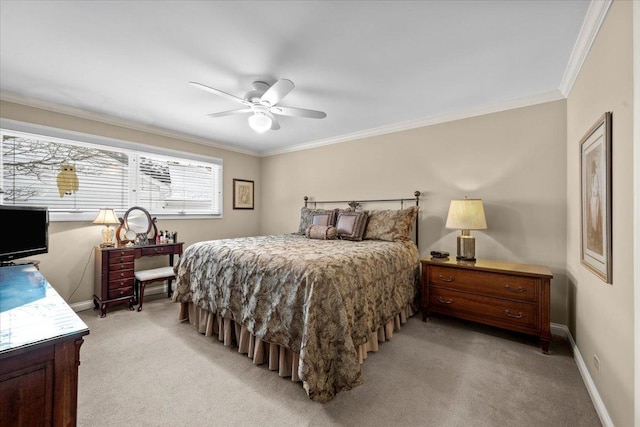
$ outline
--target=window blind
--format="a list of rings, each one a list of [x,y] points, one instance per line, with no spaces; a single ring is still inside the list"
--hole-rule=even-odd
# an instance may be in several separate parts
[[[52,213],[59,212],[75,213],[96,212],[100,208],[109,207],[122,212],[132,206],[143,206],[153,215],[171,214],[222,216],[222,159],[206,161],[173,155],[165,155],[137,150],[3,130],[1,134],[0,167],[0,187],[2,204],[38,206],[47,206]]]

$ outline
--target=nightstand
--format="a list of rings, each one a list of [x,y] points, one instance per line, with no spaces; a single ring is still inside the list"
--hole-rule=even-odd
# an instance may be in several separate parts
[[[423,321],[427,319],[430,313],[437,313],[456,317],[539,337],[542,352],[547,354],[551,338],[550,329],[550,282],[552,275],[547,266],[512,263],[494,260],[478,260],[474,262],[458,261],[454,259],[425,258],[421,260],[422,270],[421,293],[421,305]]]

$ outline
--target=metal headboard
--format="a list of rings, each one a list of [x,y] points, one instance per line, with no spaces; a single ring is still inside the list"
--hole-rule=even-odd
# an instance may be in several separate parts
[[[351,208],[356,209],[360,207],[361,203],[393,202],[400,202],[401,208],[404,208],[404,202],[411,202],[415,201],[415,206],[419,206],[419,198],[422,192],[418,191],[414,191],[414,198],[404,198],[384,199],[362,200],[352,200],[330,201],[321,201],[309,200],[309,196],[304,196],[304,206],[308,207],[309,203],[313,203],[313,209],[317,208],[317,204],[348,204]],[[418,215],[416,215],[415,226],[415,241],[417,248],[418,246],[419,226]]]

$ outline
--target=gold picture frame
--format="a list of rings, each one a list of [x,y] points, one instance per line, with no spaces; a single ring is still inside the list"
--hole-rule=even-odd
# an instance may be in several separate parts
[[[254,181],[250,180],[238,179],[233,179],[233,209],[254,209]]]
[[[608,284],[612,284],[612,223],[611,219],[612,205],[612,177],[611,166],[612,144],[612,112],[605,112],[587,132],[580,142],[581,228],[581,264],[591,271]]]

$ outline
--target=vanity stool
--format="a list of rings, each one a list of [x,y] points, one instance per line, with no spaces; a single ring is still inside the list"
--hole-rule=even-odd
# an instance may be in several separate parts
[[[135,271],[134,275],[135,277],[135,282],[136,298],[139,304],[137,310],[141,311],[143,303],[144,291],[146,284],[154,282],[167,281],[167,285],[170,293],[172,280],[175,280],[175,273],[172,266],[163,267],[145,270]]]

